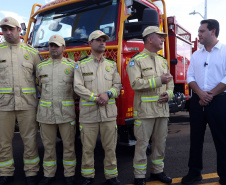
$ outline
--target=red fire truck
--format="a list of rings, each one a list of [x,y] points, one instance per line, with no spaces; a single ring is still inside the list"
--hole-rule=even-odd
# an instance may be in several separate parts
[[[59,34],[63,36],[66,42],[66,48],[65,56],[77,61],[82,57],[90,54],[90,48],[87,42],[89,34],[96,29],[104,31],[110,37],[110,41],[106,43],[106,56],[115,60],[122,80],[122,87],[120,95],[117,99],[118,114],[117,121],[120,141],[130,144],[134,144],[133,127],[134,120],[133,117],[133,102],[134,92],[131,88],[126,70],[126,66],[130,58],[136,53],[143,50],[144,47],[142,39],[142,33],[145,28],[150,25],[159,26],[160,30],[169,33],[169,37],[165,40],[165,48],[160,53],[167,59],[171,73],[174,77],[175,85],[175,97],[170,103],[171,112],[175,112],[180,110],[184,107],[186,99],[189,95],[189,89],[186,83],[186,73],[192,51],[191,34],[182,27],[176,22],[175,17],[166,18],[166,6],[164,0],[160,0],[163,8],[163,12],[154,4],[156,0],[56,0],[44,5],[34,4],[32,9],[28,26],[24,40],[40,51],[44,59],[49,57],[48,46],[48,39],[54,34]],[[24,25],[22,28],[25,30]]]

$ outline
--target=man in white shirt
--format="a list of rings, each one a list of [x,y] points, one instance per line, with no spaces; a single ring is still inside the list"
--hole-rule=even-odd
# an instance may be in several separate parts
[[[211,130],[217,153],[217,171],[220,178],[219,183],[225,185],[226,183],[226,111],[226,46],[219,42],[217,38],[219,34],[219,22],[213,19],[209,19],[205,20],[202,20],[198,32],[199,39],[200,43],[204,45],[204,47],[193,54],[191,60],[187,75],[187,82],[193,91],[190,108],[190,153],[188,167],[189,165],[189,171],[187,175],[182,178],[182,184],[191,184],[197,181],[202,180],[201,171],[203,167],[202,162],[202,155],[204,138],[207,122]]]

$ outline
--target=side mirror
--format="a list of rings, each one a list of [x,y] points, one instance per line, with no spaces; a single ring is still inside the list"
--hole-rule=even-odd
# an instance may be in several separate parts
[[[25,23],[21,23],[21,27],[23,31],[26,31],[27,30],[26,25]]]
[[[133,0],[125,0],[125,4],[127,8],[132,6],[133,4]]]

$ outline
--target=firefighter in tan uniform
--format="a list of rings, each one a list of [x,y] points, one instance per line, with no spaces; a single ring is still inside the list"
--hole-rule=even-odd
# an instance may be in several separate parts
[[[74,144],[75,140],[75,133],[76,129],[75,118],[74,92],[73,88],[74,72],[75,63],[73,60],[64,58],[63,53],[65,49],[65,41],[63,37],[59,35],[52,35],[49,40],[49,47],[51,58],[48,59],[39,64],[37,68],[36,81],[40,90],[41,98],[39,102],[37,116],[37,120],[40,124],[40,133],[44,147],[44,156],[43,163],[44,175],[43,179],[39,183],[39,185],[47,185],[52,183],[55,179],[55,175],[57,167],[56,154],[56,145],[57,131],[58,127],[63,143],[63,161],[65,181],[66,185],[74,185],[74,179],[76,163],[75,148]]]
[[[118,175],[116,155],[115,151],[117,140],[117,127],[116,125],[117,109],[115,102],[115,98],[119,97],[121,86],[121,80],[118,72],[116,63],[111,59],[105,58],[103,54],[105,50],[105,42],[110,39],[106,34],[101,31],[97,30],[90,34],[89,39],[89,45],[90,45],[92,54],[78,61],[75,67],[74,80],[74,90],[80,97],[80,114],[79,118],[80,122],[81,138],[83,149],[81,172],[83,177],[82,185],[87,185],[92,184],[95,176],[94,161],[94,151],[98,134],[100,133],[103,148],[105,151],[104,167],[105,177],[107,179],[106,183],[110,185],[119,185],[121,184],[117,177]]]
[[[37,141],[37,137],[38,125],[36,121],[37,95],[36,97],[35,77],[36,65],[41,62],[38,52],[30,46],[24,43],[20,42],[20,35],[21,29],[19,23],[13,17],[6,17],[1,20],[0,25],[4,37],[6,42],[0,44],[0,185],[4,185],[7,184],[13,180],[14,170],[14,162],[12,148],[12,141],[14,134],[15,122],[17,120],[24,145],[24,152],[23,156],[24,164],[24,169],[28,185],[36,185],[36,177],[39,170],[39,160]]]
[[[135,180],[135,185],[145,185],[145,177],[147,165],[147,160],[146,151],[150,138],[152,139],[151,170],[151,180],[158,180],[164,183],[171,183],[172,179],[166,176],[163,171],[164,166],[163,159],[164,161],[165,146],[168,129],[168,125],[169,109],[168,102],[173,96],[173,91],[174,85],[172,77],[169,73],[167,62],[164,58],[160,57],[157,52],[162,49],[164,40],[167,34],[160,32],[158,27],[154,26],[149,26],[144,30],[143,34],[144,45],[145,47],[143,51],[133,56],[128,63],[127,70],[131,86],[135,92],[134,103],[134,116],[135,120],[134,125],[134,134],[136,138],[135,154],[133,163]]]

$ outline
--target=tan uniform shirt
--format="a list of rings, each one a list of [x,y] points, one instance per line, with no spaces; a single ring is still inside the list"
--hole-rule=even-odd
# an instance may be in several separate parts
[[[41,98],[39,102],[37,116],[37,121],[42,123],[53,124],[57,124],[70,122],[75,120],[75,114],[74,95],[73,87],[74,71],[75,63],[73,60],[64,58],[60,59],[53,59],[51,58],[39,64],[37,68],[36,81],[38,85],[38,89],[40,90]]]
[[[132,89],[135,91],[134,104],[134,119],[150,118],[165,117],[169,117],[169,107],[168,103],[161,104],[157,102],[162,92],[167,92],[168,96],[168,100],[172,99],[174,95],[173,96],[173,92],[174,84],[172,79],[168,84],[162,84],[160,76],[165,73],[169,73],[167,62],[164,58],[154,53],[149,52],[146,48],[140,53],[131,58],[127,65],[127,71]]]
[[[5,42],[0,44],[0,111],[26,110],[33,109],[37,108],[37,100],[35,84],[35,75],[36,67],[41,61],[37,50],[26,44],[21,42],[18,44],[12,44]]]
[[[102,57],[100,61],[94,56],[90,54],[90,56],[82,59],[76,64],[74,78],[74,89],[76,93],[80,96],[80,122],[85,123],[100,122],[111,121],[116,120],[117,112],[117,108],[115,102],[115,98],[119,97],[121,86],[121,81],[120,76],[118,72],[116,63],[111,59],[109,59]],[[108,102],[107,106],[100,106],[95,103],[96,99],[95,95],[106,92],[111,90],[113,96]]]

